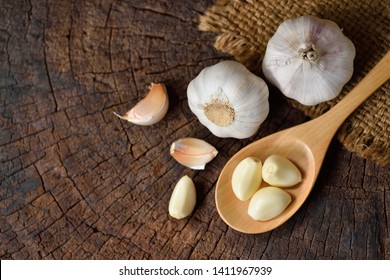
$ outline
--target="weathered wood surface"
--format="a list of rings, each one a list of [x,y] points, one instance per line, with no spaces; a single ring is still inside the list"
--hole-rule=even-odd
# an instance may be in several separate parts
[[[188,108],[185,88],[201,69],[228,57],[212,48],[214,35],[197,31],[198,17],[212,4],[212,0],[190,1],[163,0],[159,1],[120,1],[0,0],[0,182],[0,259],[390,259],[390,214],[389,169],[349,153],[336,140],[332,143],[322,171],[311,195],[300,211],[287,223],[271,232],[258,235],[247,235],[236,232],[225,225],[218,215],[214,201],[215,183],[224,164],[240,148],[258,138],[306,120],[302,113],[292,108],[277,95],[270,98],[271,113],[257,135],[248,140],[218,139],[202,126]],[[164,82],[169,92],[170,108],[165,119],[153,127],[140,127],[123,121],[114,116],[113,111],[124,113],[145,95],[149,82]],[[178,164],[168,153],[171,141],[187,136],[202,138],[215,146],[221,153],[202,171],[192,171]],[[174,220],[168,216],[167,210],[170,194],[177,180],[187,173],[197,186],[198,200],[192,217],[182,220]]]

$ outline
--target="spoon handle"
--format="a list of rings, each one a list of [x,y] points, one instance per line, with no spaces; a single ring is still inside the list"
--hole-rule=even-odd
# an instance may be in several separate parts
[[[355,110],[371,95],[383,84],[390,78],[390,50],[374,67],[352,90],[337,104],[330,110],[324,114],[320,117],[322,122],[329,124],[329,129],[333,129],[335,132],[351,113]]]

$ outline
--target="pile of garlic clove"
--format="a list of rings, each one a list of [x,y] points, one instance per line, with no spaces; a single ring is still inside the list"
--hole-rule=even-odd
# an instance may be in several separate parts
[[[300,171],[291,161],[284,157],[279,155],[271,155],[266,159],[262,165],[261,160],[255,157],[248,157],[239,162],[235,168],[232,175],[232,189],[237,198],[244,202],[250,199],[248,210],[248,215],[253,219],[259,221],[265,221],[273,218],[279,215],[285,210],[292,200],[290,194],[281,188],[294,186],[303,180]],[[271,186],[260,188],[262,180],[263,180]]]

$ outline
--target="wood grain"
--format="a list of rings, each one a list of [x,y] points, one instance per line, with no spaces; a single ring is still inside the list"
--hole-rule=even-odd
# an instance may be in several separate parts
[[[44,1],[2,0],[0,6],[0,259],[390,259],[390,215],[389,168],[361,158],[347,151],[337,142],[333,142],[325,160],[325,165],[307,202],[286,224],[266,234],[246,235],[230,229],[219,217],[215,207],[214,190],[220,171],[229,158],[242,147],[264,136],[307,120],[300,112],[293,108],[271,87],[271,113],[256,135],[246,140],[218,139],[199,123],[188,107],[186,93],[187,84],[205,67],[230,58],[212,47],[216,35],[198,31],[198,18],[214,2],[210,0],[192,1],[62,1],[56,0]],[[113,111],[126,112],[144,96],[150,82],[163,82],[167,87],[171,104],[167,115],[159,124],[149,127],[140,127],[123,121],[114,116]],[[218,156],[202,171],[193,171],[179,165],[169,154],[169,146],[176,139],[188,136],[204,139],[219,150]],[[169,217],[167,209],[170,195],[176,182],[182,175],[190,175],[197,187],[198,201],[194,212],[189,219],[175,220]]]

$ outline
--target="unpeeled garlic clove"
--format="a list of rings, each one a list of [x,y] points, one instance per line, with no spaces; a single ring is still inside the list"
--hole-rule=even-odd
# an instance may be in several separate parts
[[[262,163],[258,158],[254,157],[247,157],[240,162],[236,167],[233,172],[232,177],[232,188],[234,193],[240,201],[245,201],[249,199],[259,188],[262,180]]]
[[[173,191],[170,199],[168,208],[170,216],[177,219],[181,219],[186,217],[190,215],[195,207],[196,201],[196,191],[195,186],[191,178],[185,175],[178,181]]]
[[[199,170],[203,170],[206,164],[212,160],[219,152],[211,145],[205,141],[200,139],[194,138],[182,138],[172,143],[170,149],[170,153],[174,159],[183,165],[192,169]]]
[[[135,124],[147,126],[152,125],[160,121],[166,114],[168,110],[169,104],[168,94],[164,85],[160,83],[156,84],[151,82],[150,90],[143,100],[140,101],[129,111],[123,116],[120,115],[115,112],[113,113],[120,118],[128,121]]]
[[[266,187],[259,190],[255,193],[250,201],[248,209],[248,214],[252,219],[260,221],[265,221],[273,218],[277,216],[282,213],[291,202],[291,196],[285,191],[276,187]]]
[[[262,172],[262,176],[264,181],[273,186],[282,187],[289,187],[294,185],[302,181],[302,177],[299,170],[291,161],[284,157],[279,155],[270,155],[264,162]]]

